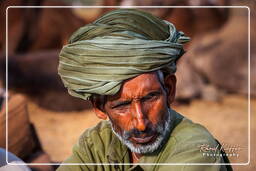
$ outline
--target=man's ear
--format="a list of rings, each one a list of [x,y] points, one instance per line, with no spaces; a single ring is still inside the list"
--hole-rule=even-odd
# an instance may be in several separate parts
[[[97,117],[101,119],[106,120],[108,117],[106,113],[99,107],[99,103],[98,105],[97,102],[94,100],[90,101],[92,102],[93,108],[94,111]]]
[[[168,102],[169,105],[174,101],[176,92],[176,76],[173,74],[169,74],[171,75],[166,76],[164,81],[166,90],[167,90],[167,94]]]

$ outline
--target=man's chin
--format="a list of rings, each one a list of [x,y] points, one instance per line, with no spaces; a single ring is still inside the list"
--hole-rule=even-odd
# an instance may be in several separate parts
[[[113,133],[117,136],[119,140],[131,150],[131,152],[142,154],[149,154],[154,152],[161,148],[161,147],[164,143],[163,144],[165,137],[164,139],[164,135],[157,133],[146,137],[140,138],[133,137],[125,138],[115,131],[112,126],[112,129]]]
[[[122,142],[133,152],[141,154],[149,154],[153,153],[162,147],[163,137],[161,136],[154,136],[156,137],[152,137],[150,141],[145,140],[145,142],[141,143],[136,142],[127,140],[123,140]]]

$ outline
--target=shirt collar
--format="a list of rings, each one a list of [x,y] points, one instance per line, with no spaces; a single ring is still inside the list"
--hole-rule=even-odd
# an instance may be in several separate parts
[[[128,149],[124,144],[123,145],[116,135],[112,132],[112,139],[110,144],[109,145],[107,153],[107,157],[110,163],[123,163],[126,156],[127,157],[129,158],[129,154]]]

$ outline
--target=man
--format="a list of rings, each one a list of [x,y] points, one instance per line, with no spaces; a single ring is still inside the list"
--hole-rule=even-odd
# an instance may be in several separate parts
[[[183,33],[176,30],[173,24],[141,11],[129,9],[119,9],[106,14],[94,22],[81,28],[71,36],[69,44],[63,47],[60,56],[59,73],[70,94],[76,97],[91,101],[95,112],[98,117],[104,120],[96,126],[85,131],[73,149],[73,154],[63,163],[73,163],[73,165],[61,165],[57,170],[172,170],[185,170],[208,171],[227,170],[226,166],[214,165],[209,164],[224,163],[221,151],[218,147],[218,143],[204,127],[187,119],[170,108],[175,96],[176,78],[174,74],[176,70],[176,63],[180,56],[184,53],[183,44],[189,40]],[[205,144],[215,150],[203,151],[199,146]],[[184,165],[184,163],[209,163],[207,165],[195,166]],[[181,165],[169,166],[164,163],[181,163]]]

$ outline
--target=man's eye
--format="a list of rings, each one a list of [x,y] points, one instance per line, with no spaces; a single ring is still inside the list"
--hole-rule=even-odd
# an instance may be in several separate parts
[[[152,93],[144,97],[142,100],[145,101],[157,99],[160,94],[161,93],[155,92],[157,93]]]
[[[147,96],[143,98],[144,102],[146,100],[149,100],[155,97],[156,96],[151,95],[149,96]]]
[[[113,106],[112,109],[116,109],[126,107],[131,103],[129,102],[123,102],[125,103],[121,103]]]

